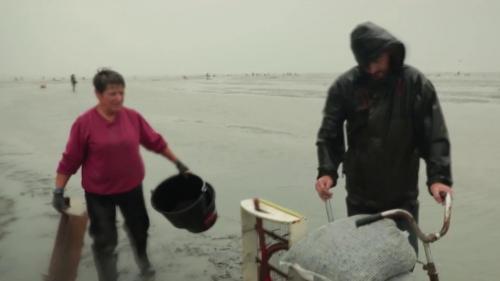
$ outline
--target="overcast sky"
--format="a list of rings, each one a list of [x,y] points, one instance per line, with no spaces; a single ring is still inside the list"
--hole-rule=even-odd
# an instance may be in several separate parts
[[[324,0],[122,0],[0,0],[0,76],[25,75],[66,75],[70,73],[91,76],[99,66],[110,66],[127,75],[155,75],[200,73],[289,72],[341,72],[353,65],[354,61],[349,45],[349,34],[356,24],[369,20],[386,28],[406,44],[408,51],[407,62],[426,72],[445,71],[500,71],[500,15],[500,0],[350,0],[346,1]]]

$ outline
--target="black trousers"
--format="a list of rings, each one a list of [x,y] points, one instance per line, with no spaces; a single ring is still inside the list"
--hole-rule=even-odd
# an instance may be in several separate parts
[[[365,206],[350,201],[348,197],[346,200],[347,210],[347,215],[351,216],[359,214],[373,214],[388,210],[386,209],[377,209],[369,208]],[[411,245],[414,249],[418,257],[418,239],[416,233],[413,229],[408,221],[403,219],[396,219],[395,221],[398,228],[403,231],[408,231],[409,235],[408,239]],[[404,209],[412,214],[418,224],[419,202],[416,200],[413,201],[403,202],[400,206],[394,207],[397,208]]]
[[[92,247],[95,255],[103,257],[109,257],[115,255],[115,251],[117,244],[116,207],[119,207],[125,221],[125,228],[128,234],[132,247],[137,258],[146,257],[148,230],[150,224],[144,200],[142,185],[139,186],[128,192],[110,195],[103,195],[87,193],[85,195],[90,223],[89,233],[93,239],[93,243]]]

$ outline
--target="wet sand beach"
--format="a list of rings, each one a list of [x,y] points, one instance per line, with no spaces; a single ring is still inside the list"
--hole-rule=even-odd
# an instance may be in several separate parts
[[[202,234],[193,234],[175,228],[150,206],[150,191],[165,178],[175,173],[175,167],[160,156],[141,150],[147,171],[144,183],[146,201],[151,221],[149,249],[151,259],[157,270],[157,280],[183,280],[204,281],[241,280],[240,265],[240,225],[239,202],[245,198],[262,197],[304,214],[311,230],[327,222],[324,207],[313,189],[316,172],[316,156],[315,139],[327,90],[336,74],[302,74],[294,76],[272,75],[267,76],[219,75],[209,80],[202,76],[185,79],[181,77],[127,78],[125,105],[138,110],[166,139],[176,153],[195,172],[216,188],[219,219],[213,228]],[[40,81],[27,79],[23,81],[0,81],[0,267],[1,280],[40,280],[48,268],[59,216],[50,203],[56,166],[64,149],[71,124],[78,115],[96,103],[90,81],[80,81],[74,94],[68,81],[49,81],[45,89],[39,89]],[[500,273],[496,257],[499,250],[500,226],[498,222],[500,190],[497,185],[500,178],[500,74],[473,73],[468,76],[444,73],[428,75],[436,87],[450,132],[455,194],[451,228],[448,235],[431,247],[442,280],[498,280]],[[421,225],[425,232],[439,231],[443,209],[432,200],[425,187],[425,166],[422,162],[420,179]],[[137,271],[129,244],[122,227],[123,219],[119,217],[119,269],[122,280],[135,280]],[[90,249],[90,237],[86,234],[78,280],[97,280]],[[342,180],[334,190],[333,208],[336,217],[345,217],[344,184]],[[69,182],[66,193],[70,196],[83,198],[79,172]],[[417,280],[425,280],[424,272],[416,268]]]

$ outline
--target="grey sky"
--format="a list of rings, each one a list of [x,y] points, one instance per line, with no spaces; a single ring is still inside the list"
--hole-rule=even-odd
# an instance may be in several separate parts
[[[91,76],[99,66],[110,66],[127,75],[149,75],[182,74],[213,72],[218,73],[267,72],[340,72],[355,64],[349,46],[349,33],[357,23],[370,20],[384,27],[402,40],[408,48],[408,62],[425,72],[440,71],[500,71],[499,33],[497,29],[500,25],[500,0],[377,0],[351,0],[347,1],[319,0],[149,0],[104,1],[99,0],[0,0],[0,76],[23,75],[65,75],[72,73]]]

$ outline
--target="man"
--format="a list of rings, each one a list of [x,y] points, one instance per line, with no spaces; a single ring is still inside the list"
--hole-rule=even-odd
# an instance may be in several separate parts
[[[71,74],[70,78],[72,86],[72,90],[74,94],[75,91],[77,82],[76,77],[74,74]]]
[[[190,170],[177,158],[163,137],[153,129],[139,112],[124,106],[125,81],[120,73],[109,69],[102,69],[95,75],[93,81],[97,105],[87,110],[73,122],[66,148],[58,165],[52,202],[55,209],[61,212],[67,207],[63,194],[70,177],[81,167],[82,181],[90,223],[89,232],[93,240],[92,248],[99,281],[114,281],[118,280],[116,247],[118,242],[116,222],[116,209],[119,208],[125,220],[125,226],[141,276],[145,278],[152,277],[155,273],[147,254],[149,219],[145,205],[142,184],[145,174],[144,164],[140,152],[140,146],[163,156],[175,164],[180,173],[186,173]]]
[[[427,170],[427,183],[429,191],[438,203],[442,203],[444,194],[451,192],[452,179],[451,172],[450,147],[447,130],[435,90],[431,82],[417,69],[404,64],[405,46],[386,30],[372,23],[368,22],[357,26],[351,34],[351,48],[357,61],[358,65],[340,76],[329,90],[324,111],[324,115],[318,135],[317,144],[319,165],[316,189],[321,199],[326,200],[333,196],[329,189],[337,184],[337,168],[342,161],[346,181],[347,196],[346,200],[348,216],[363,213],[374,213],[389,209],[400,208],[407,210],[418,220],[418,180],[419,158],[425,159]],[[418,247],[416,235],[405,221],[397,221],[399,229],[410,231],[409,241],[418,253]],[[346,152],[344,140],[344,122],[346,122],[347,141],[348,148]]]

